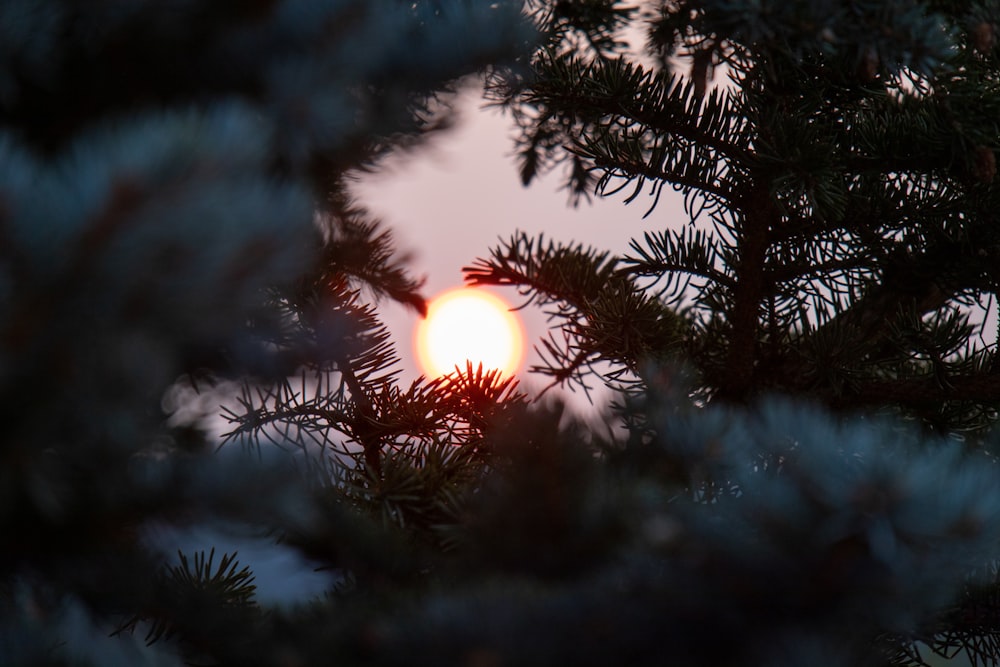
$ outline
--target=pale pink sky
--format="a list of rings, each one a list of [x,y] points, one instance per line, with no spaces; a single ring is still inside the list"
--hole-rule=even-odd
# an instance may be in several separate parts
[[[558,173],[550,174],[526,188],[521,185],[513,154],[513,128],[510,119],[493,109],[484,109],[479,90],[471,89],[460,98],[457,126],[414,151],[390,156],[378,173],[365,175],[353,190],[363,204],[394,229],[400,249],[413,252],[412,271],[427,278],[425,296],[430,298],[462,283],[461,267],[489,254],[492,247],[518,230],[567,243],[581,243],[620,254],[627,250],[629,240],[646,230],[681,224],[686,219],[676,194],[664,195],[655,211],[643,221],[642,217],[652,201],[643,196],[627,207],[619,196],[571,208]],[[405,309],[388,303],[380,305],[380,314],[394,333],[403,363],[402,380],[407,383],[419,375],[411,340],[418,317]],[[532,347],[548,332],[543,312],[533,306],[520,311],[526,332],[528,353],[525,368],[539,361]],[[522,386],[530,390],[544,386],[544,378],[521,373]],[[513,288],[491,290],[513,305],[521,305]],[[587,402],[576,396],[571,403],[584,408]]]

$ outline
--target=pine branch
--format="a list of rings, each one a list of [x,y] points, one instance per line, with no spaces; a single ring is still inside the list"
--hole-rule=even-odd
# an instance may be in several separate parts
[[[623,267],[618,270],[631,276],[656,278],[653,285],[662,280],[666,282],[661,291],[679,294],[683,291],[680,284],[674,289],[678,274],[697,276],[731,290],[735,287],[735,281],[721,269],[723,261],[718,243],[702,230],[685,227],[678,231],[644,232],[644,246],[634,239],[629,245],[638,257],[625,256],[622,261]]]
[[[615,380],[628,373],[637,374],[639,365],[653,358],[667,358],[683,346],[686,326],[682,317],[645,293],[617,268],[619,260],[580,246],[563,246],[541,238],[533,239],[522,233],[494,251],[490,259],[481,259],[463,269],[466,281],[472,285],[505,285],[518,287],[527,302],[555,308],[547,312],[570,344],[566,347],[543,340],[544,349],[552,356],[547,364],[533,369],[553,377],[557,384],[573,377],[582,381],[584,369],[592,369],[597,362],[608,361],[618,368],[607,376]]]
[[[742,170],[738,165],[748,157],[749,140],[746,129],[731,123],[741,116],[731,113],[731,105],[724,95],[713,95],[704,102],[694,94],[692,86],[675,77],[666,77],[642,70],[622,58],[587,63],[557,58],[551,54],[538,62],[535,83],[521,103],[541,109],[539,127],[552,126],[544,135],[549,152],[555,147],[552,135],[562,138],[572,153],[585,159],[607,175],[597,183],[598,191],[607,191],[613,173],[628,181],[641,176],[637,190],[641,189],[643,179],[657,179],[698,190],[724,201],[731,201],[733,188],[722,175]],[[541,134],[536,133],[524,152],[531,165],[539,164],[536,152]]]
[[[195,553],[192,560],[178,550],[179,564],[165,567],[159,584],[163,589],[163,608],[146,610],[121,624],[113,634],[132,633],[141,625],[149,625],[144,639],[147,646],[163,641],[182,639],[183,650],[190,655],[206,651],[211,654],[214,643],[213,633],[254,619],[256,609],[254,577],[248,566],[239,569],[236,553],[223,554],[217,567],[212,567],[215,553],[214,547],[207,556],[204,551]]]
[[[367,211],[353,203],[339,190],[327,200],[329,209],[320,223],[325,236],[323,253],[315,280],[321,283],[331,280],[333,276],[347,276],[358,287],[368,288],[375,296],[387,296],[412,308],[421,315],[426,315],[426,303],[418,292],[424,281],[412,278],[405,267],[410,258],[406,255],[396,256],[392,232],[384,229],[380,221],[370,220]]]

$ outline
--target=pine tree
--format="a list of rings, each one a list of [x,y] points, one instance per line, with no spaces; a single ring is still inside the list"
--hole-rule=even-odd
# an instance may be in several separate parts
[[[367,567],[353,566],[349,596],[378,597],[361,627],[371,664],[488,665],[918,665],[934,653],[993,664],[998,658],[996,557],[1000,526],[991,366],[996,347],[971,322],[992,306],[989,152],[997,139],[990,104],[990,10],[879,3],[821,8],[793,4],[761,10],[757,3],[665,3],[650,24],[651,67],[629,57],[619,37],[636,12],[620,2],[528,3],[545,41],[527,71],[495,69],[491,92],[521,123],[521,175],[527,184],[539,172],[564,163],[572,200],[632,187],[631,202],[648,188],[654,210],[665,185],[683,192],[691,227],[647,234],[624,259],[581,246],[519,235],[465,270],[469,283],[512,286],[554,315],[554,331],[539,370],[557,383],[602,380],[621,393],[616,415],[628,432],[624,441],[605,438],[542,407],[509,410],[483,432],[481,465],[464,466],[467,492],[435,526],[403,518],[440,488],[409,484],[414,491],[382,523],[403,530],[423,577],[394,576],[386,589]],[[726,67],[729,86],[710,89],[710,72]],[[278,422],[289,400],[277,400],[264,413]],[[945,111],[960,103],[964,121],[958,126]],[[414,478],[418,457],[394,481]]]
[[[539,171],[564,162],[572,199],[630,189],[629,203],[649,192],[651,213],[665,187],[681,193],[692,224],[681,229],[646,233],[622,259],[517,237],[498,251],[489,266],[473,267],[472,281],[519,284],[538,301],[566,289],[549,281],[560,261],[579,261],[561,280],[577,284],[603,271],[683,313],[691,330],[684,352],[708,394],[739,402],[770,391],[812,397],[838,410],[881,410],[890,405],[942,432],[973,432],[992,423],[998,388],[993,362],[996,339],[977,339],[974,316],[995,308],[997,231],[992,221],[997,102],[994,6],[989,3],[785,3],[775,7],[743,3],[662,3],[649,20],[647,65],[628,55],[616,33],[638,10],[609,2],[538,3],[535,12],[551,38],[534,59],[534,75],[526,81],[498,76],[492,93],[514,111],[521,125],[521,174],[527,183]],[[580,333],[575,356],[557,355],[545,371],[561,380],[598,359],[620,362],[592,341],[608,339],[598,324],[616,317],[618,283],[607,289],[608,308],[566,323]],[[633,344],[647,357],[664,346],[643,341],[637,325]]]
[[[519,123],[518,164],[525,185],[547,170],[563,167],[571,202],[625,191],[627,204],[649,195],[647,217],[657,210],[665,188],[681,193],[690,225],[645,233],[622,258],[577,245],[518,234],[466,269],[471,284],[508,285],[553,314],[555,322],[539,371],[558,383],[600,380],[621,391],[620,411],[629,429],[629,441],[606,457],[629,470],[631,489],[651,482],[663,514],[644,506],[649,535],[666,543],[641,549],[638,562],[616,571],[619,588],[573,613],[630,640],[614,643],[625,663],[732,664],[921,664],[928,651],[994,663],[1000,659],[997,629],[996,535],[988,525],[999,509],[985,488],[997,485],[993,454],[999,383],[996,336],[998,241],[995,152],[999,141],[995,2],[752,2],[700,0],[643,4],[596,0],[527,3],[547,40],[532,58],[530,73],[496,71],[489,92]],[[637,54],[623,38],[627,27],[645,27],[646,46]],[[936,559],[965,565],[953,579]],[[573,653],[570,662],[601,663]]]
[[[771,3],[711,0],[649,4],[648,58],[630,55],[620,38],[638,10],[612,0],[532,0],[525,7],[542,40],[534,53],[517,7],[495,2],[19,2],[1,4],[0,199],[3,407],[0,660],[9,664],[428,665],[915,665],[931,651],[996,662],[1000,486],[994,457],[995,341],[982,341],[971,318],[993,307],[996,240],[991,218],[996,145],[994,5],[933,2]],[[624,438],[603,434],[544,403],[527,404],[511,380],[477,369],[400,386],[390,334],[377,319],[379,298],[424,306],[386,228],[346,195],[345,175],[447,124],[441,91],[479,65],[490,65],[492,92],[520,121],[522,178],[565,163],[572,200],[629,186],[655,206],[665,185],[683,192],[691,227],[646,234],[623,259],[575,244],[517,236],[466,270],[470,283],[512,285],[556,318],[541,369],[555,382],[607,381],[621,396],[608,426],[624,425]],[[164,560],[145,537],[151,527],[214,522],[268,536],[338,573],[338,585],[299,607],[271,608],[255,600],[252,565],[212,550]],[[208,390],[239,386],[226,441],[166,419],[163,392],[185,384]],[[154,652],[128,653],[130,638],[152,641]]]
[[[312,547],[353,525],[359,540],[342,545],[330,568],[366,550],[362,541],[379,523],[351,513],[291,463],[229,454],[197,427],[172,424],[161,405],[166,391],[186,383],[205,389],[233,379],[264,387],[302,371],[336,370],[344,385],[317,407],[368,452],[387,410],[420,439],[426,471],[435,452],[451,464],[427,430],[459,415],[471,440],[479,393],[512,394],[512,385],[486,373],[469,379],[464,393],[438,382],[399,391],[384,370],[393,358],[372,304],[387,297],[423,310],[420,283],[407,272],[387,230],[344,194],[349,170],[370,168],[387,151],[416,145],[449,123],[448,96],[459,78],[517,53],[533,35],[516,5],[507,3],[362,1],[80,2],[73,0],[6,0],[0,4],[0,372],[5,428],[0,458],[0,664],[179,664],[181,660],[225,664],[292,664],[298,651],[316,665],[331,643],[325,628],[297,647],[290,626],[322,626],[326,618],[350,626],[330,608],[312,624],[273,616],[255,601],[252,572],[231,553],[162,554],[149,538],[162,525],[216,524],[286,540],[309,534]],[[142,639],[170,641],[179,652],[136,651]],[[392,557],[368,563],[370,572],[390,569]],[[374,458],[389,476],[393,461]],[[310,415],[297,411],[303,433]]]

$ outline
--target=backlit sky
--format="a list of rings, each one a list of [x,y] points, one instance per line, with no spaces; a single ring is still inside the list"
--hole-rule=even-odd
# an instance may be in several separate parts
[[[535,236],[541,233],[555,241],[579,243],[620,254],[627,250],[629,240],[646,230],[681,224],[686,219],[677,198],[663,196],[656,210],[645,220],[641,219],[652,200],[642,196],[627,207],[620,197],[593,200],[571,209],[558,172],[550,174],[526,188],[521,185],[513,153],[513,129],[510,119],[494,109],[484,109],[479,89],[470,87],[458,103],[459,119],[455,127],[413,151],[392,156],[376,174],[365,174],[353,190],[360,201],[394,230],[400,249],[414,254],[410,266],[415,274],[427,277],[424,293],[428,298],[462,284],[461,267],[489,254],[500,238],[507,239],[519,229]],[[401,379],[405,384],[419,375],[411,340],[418,316],[401,307],[388,303],[380,305],[380,313],[395,335],[403,365]],[[548,331],[544,314],[534,306],[520,311],[526,329],[527,367],[539,361],[533,347]],[[521,374],[521,384],[531,392],[545,385],[546,378]],[[520,305],[514,288],[492,290],[513,305]],[[583,409],[588,403],[581,396],[572,398],[572,404]]]

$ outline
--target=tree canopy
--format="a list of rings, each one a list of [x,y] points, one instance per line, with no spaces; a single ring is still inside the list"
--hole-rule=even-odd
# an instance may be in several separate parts
[[[277,665],[924,665],[933,653],[991,664],[999,658],[1000,472],[996,464],[998,228],[994,220],[999,133],[996,2],[679,0],[633,4],[611,0],[435,1],[99,2],[13,0],[0,5],[0,385],[6,426],[0,447],[0,662],[15,665],[146,664]],[[449,124],[448,94],[461,76],[485,73],[489,95],[517,121],[517,167],[526,186],[546,170],[563,169],[571,203],[622,192],[656,220],[664,187],[682,192],[689,225],[645,232],[622,258],[572,242],[516,235],[464,269],[468,284],[509,286],[553,317],[537,371],[557,383],[606,382],[617,394],[605,431],[519,392],[515,380],[480,367],[404,386],[398,378],[393,337],[377,317],[384,298],[424,311],[424,300],[388,229],[349,196],[346,180],[391,150],[418,145]],[[277,608],[257,600],[252,563],[214,551],[165,555],[151,537],[159,527],[196,525],[255,536],[302,554],[334,575],[335,585],[298,605]],[[177,419],[164,397],[181,385],[230,396],[226,437]]]
[[[812,397],[831,407],[855,411],[894,407],[944,432],[973,431],[992,423],[996,401],[995,328],[976,327],[986,312],[995,313],[997,230],[993,216],[998,93],[993,10],[988,3],[857,2],[813,3],[672,2],[647,4],[647,58],[633,57],[620,38],[620,28],[640,11],[623,3],[537,3],[535,14],[550,38],[533,58],[531,75],[498,74],[491,89],[495,99],[512,110],[521,125],[519,164],[526,183],[539,171],[565,164],[566,185],[573,199],[628,189],[630,202],[649,194],[651,213],[664,187],[682,192],[691,226],[646,233],[624,258],[607,258],[583,249],[546,247],[516,237],[469,274],[475,282],[519,285],[536,300],[561,291],[537,277],[536,264],[558,273],[556,254],[578,263],[561,274],[565,282],[580,283],[603,271],[635,285],[631,291],[608,285],[609,316],[629,294],[646,294],[684,314],[691,329],[685,352],[706,392],[739,402],[771,391]],[[580,355],[555,359],[547,371],[563,378],[595,359],[615,359],[588,340],[608,340],[599,329],[606,318],[595,311],[585,324],[567,322],[580,333]],[[643,343],[637,330],[635,344],[654,352],[665,345]]]

